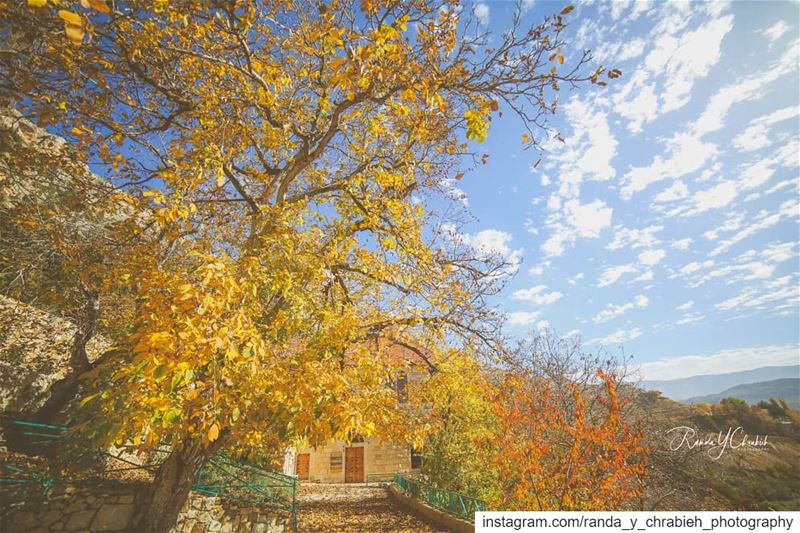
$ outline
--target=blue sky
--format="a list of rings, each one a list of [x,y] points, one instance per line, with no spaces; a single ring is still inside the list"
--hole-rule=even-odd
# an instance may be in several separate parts
[[[578,333],[590,348],[623,346],[648,379],[666,379],[800,362],[798,347],[800,180],[798,176],[800,85],[798,80],[800,4],[796,2],[670,3],[576,3],[567,37],[575,48],[592,48],[599,63],[623,70],[623,77],[604,89],[589,88],[561,93],[561,110],[552,122],[568,142],[547,142],[545,154],[522,149],[520,124],[510,116],[494,121],[484,148],[492,157],[457,183],[476,221],[461,229],[464,239],[485,250],[501,253],[520,265],[498,302],[508,315],[512,333],[521,334],[533,327],[554,327],[559,334]],[[508,26],[513,2],[478,2],[466,6],[496,34]],[[526,16],[532,22],[567,5],[554,2],[525,2]],[[534,171],[530,167],[541,156],[542,164]]]

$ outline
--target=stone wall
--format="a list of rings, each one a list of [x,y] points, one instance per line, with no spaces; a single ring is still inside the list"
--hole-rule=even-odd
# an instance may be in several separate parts
[[[134,512],[136,501],[144,493],[141,485],[104,484],[100,485],[66,486],[54,486],[49,497],[44,499],[34,495],[16,504],[9,503],[12,495],[0,491],[0,530],[15,533],[83,532],[126,532]],[[244,505],[236,502],[193,492],[183,509],[176,525],[170,533],[204,533],[209,532],[232,533],[283,533],[291,530],[291,516],[286,513]]]

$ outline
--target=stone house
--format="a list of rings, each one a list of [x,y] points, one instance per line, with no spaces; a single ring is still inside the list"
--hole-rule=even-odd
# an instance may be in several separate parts
[[[328,483],[354,483],[390,480],[394,473],[408,473],[420,467],[421,456],[409,444],[390,443],[368,438],[355,438],[352,442],[332,441],[320,446],[296,450],[288,448],[284,460],[284,473],[297,476],[302,481],[308,481]],[[398,401],[401,405],[408,402],[407,383],[421,377],[421,371],[415,369],[420,361],[420,356],[404,346],[394,344],[388,347],[391,357],[407,361],[412,369],[408,374],[400,370],[392,386],[397,390]]]

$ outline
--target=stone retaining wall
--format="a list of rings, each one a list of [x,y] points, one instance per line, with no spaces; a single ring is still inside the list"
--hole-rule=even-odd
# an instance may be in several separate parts
[[[398,503],[410,510],[419,516],[441,527],[443,527],[455,533],[472,533],[475,529],[474,525],[470,523],[460,519],[429,506],[420,500],[408,496],[399,491],[395,485],[391,484],[389,487],[389,493]]]
[[[32,497],[16,504],[9,504],[8,493],[0,492],[0,530],[15,533],[86,532],[125,532],[133,515],[136,501],[144,493],[141,485],[105,484],[78,486],[54,486],[48,499]],[[192,492],[171,533],[204,533],[209,532],[232,533],[282,533],[290,531],[291,518],[290,514],[241,504],[232,501]]]

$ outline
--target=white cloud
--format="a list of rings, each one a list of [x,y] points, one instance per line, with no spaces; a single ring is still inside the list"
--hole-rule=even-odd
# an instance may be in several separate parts
[[[607,250],[618,250],[628,246],[633,249],[653,246],[662,242],[655,235],[665,228],[660,225],[653,225],[640,229],[629,229],[622,226],[615,226],[615,231],[613,240],[607,246]]]
[[[708,75],[710,68],[719,61],[722,40],[733,27],[733,15],[727,15],[707,22],[691,32],[682,32],[679,41],[674,49],[659,49],[657,41],[654,53],[668,54],[668,59],[664,71],[666,81],[662,95],[663,101],[662,112],[678,109],[688,103],[694,84],[698,78]]]
[[[669,212],[670,216],[680,215],[689,217],[698,215],[713,209],[718,209],[730,205],[737,196],[739,192],[738,184],[734,181],[723,181],[705,190],[694,192],[687,201],[681,206]]]
[[[614,111],[628,120],[627,128],[632,134],[641,133],[643,124],[654,121],[658,116],[658,99],[655,93],[654,84],[641,81],[648,78],[647,72],[640,71],[633,74],[631,81],[612,97],[615,104]]]
[[[479,23],[483,25],[488,25],[490,18],[490,7],[486,3],[480,2],[474,5],[473,12]]]
[[[564,220],[560,222],[550,221],[548,225],[551,232],[549,237],[541,246],[541,250],[549,257],[562,255],[568,245],[572,245],[578,237],[589,238],[597,238],[603,229],[610,226],[613,210],[601,200],[596,200],[582,205],[578,199],[566,201],[562,211],[557,214],[555,220]]]
[[[754,125],[748,127],[741,133],[732,140],[733,145],[739,150],[747,152],[750,151],[755,151],[771,145],[771,141],[767,135],[767,127],[763,125]]]
[[[698,322],[706,318],[704,314],[698,312],[693,313],[688,313],[684,315],[678,320],[675,323],[676,326],[687,325],[693,323]]]
[[[690,300],[676,307],[676,310],[683,311],[685,311],[691,309],[694,305],[694,300]]]
[[[733,84],[728,85],[719,90],[709,101],[705,109],[693,126],[694,133],[699,136],[719,130],[724,126],[724,122],[731,107],[738,103],[759,98],[763,95],[763,88],[786,74],[796,71],[798,60],[798,52],[800,48],[793,44],[784,53],[779,60],[773,62],[765,69],[741,80]]]
[[[537,322],[536,327],[537,329],[542,330],[548,328],[550,324],[549,321],[545,320],[540,320],[542,321]]]
[[[767,37],[771,42],[775,42],[787,32],[790,28],[783,20],[776,22],[773,26],[757,32]]]
[[[572,131],[565,139],[564,143],[553,141],[549,147],[554,152],[548,157],[551,161],[559,164],[558,178],[563,182],[578,184],[585,179],[597,181],[606,181],[616,176],[616,168],[610,163],[617,152],[618,142],[609,125],[607,114],[594,104],[574,97],[564,107],[564,114]]]
[[[633,273],[637,271],[637,268],[632,264],[626,264],[617,266],[606,268],[601,274],[598,280],[598,289],[615,283],[626,273]]]
[[[582,204],[577,200],[570,200],[565,204],[566,216],[567,221],[574,227],[579,237],[596,238],[599,236],[602,229],[610,226],[612,214],[612,208],[608,207],[602,200],[595,200],[586,204]]]
[[[737,230],[741,227],[744,221],[744,213],[734,213],[727,217],[723,223],[718,227],[703,233],[703,237],[707,240],[717,240],[721,234]]]
[[[776,213],[770,213],[765,210],[759,212],[756,216],[754,222],[747,226],[731,237],[722,241],[708,254],[713,257],[725,252],[739,242],[761,231],[777,224],[785,218],[797,218],[800,213],[800,203],[796,200],[787,200],[781,204]]]
[[[547,268],[551,265],[551,261],[543,261],[536,265],[535,265],[528,270],[528,273],[533,276],[537,276],[542,275]]]
[[[702,263],[698,262],[693,262],[689,263],[680,269],[679,273],[683,275],[691,274],[700,270],[703,268],[710,268],[715,262],[711,260],[707,260]]]
[[[685,198],[689,195],[689,191],[685,184],[681,180],[677,180],[671,186],[655,196],[653,201],[660,203],[675,201]]]
[[[660,248],[655,250],[647,250],[643,252],[638,255],[638,259],[640,263],[645,265],[652,266],[657,264],[666,256],[666,252]]]
[[[596,315],[592,320],[596,323],[602,323],[622,315],[628,311],[637,308],[645,308],[649,303],[649,298],[644,295],[637,295],[633,302],[629,302],[621,305],[607,304],[605,308]]]
[[[703,22],[690,31],[686,29],[693,14],[682,4],[673,4],[668,11],[662,11],[662,15],[656,26],[649,31],[650,50],[631,77],[612,97],[615,111],[628,120],[627,127],[631,133],[640,133],[644,124],[654,121],[659,115],[681,108],[690,100],[695,83],[701,78],[707,76],[711,68],[719,62],[722,40],[732,27],[733,16],[720,16],[724,6],[720,8],[716,15],[704,17]],[[601,44],[598,48],[600,56],[606,55],[609,60],[626,57],[636,57],[644,53],[645,43],[634,40],[628,47]]]
[[[441,226],[441,231],[449,238],[470,247],[480,254],[487,256],[501,257],[508,266],[506,271],[511,273],[516,272],[522,259],[522,249],[512,249],[509,245],[513,238],[510,233],[494,229],[488,229],[482,230],[475,234],[465,234],[459,233],[453,225],[448,223]]]
[[[792,180],[786,179],[788,180],[783,180],[777,183],[769,189],[764,192],[765,195],[771,194],[780,190],[793,186],[797,187],[798,183],[797,180]]]
[[[761,251],[749,250],[730,261],[694,279],[688,286],[691,288],[695,288],[713,279],[720,278],[728,285],[733,283],[767,279],[772,277],[780,263],[796,257],[796,242],[784,242],[782,243],[772,243],[768,245]]]
[[[562,298],[563,294],[557,291],[545,292],[547,288],[545,285],[536,285],[536,286],[526,289],[517,290],[512,293],[511,298],[517,300],[524,300],[540,306],[552,304]]]
[[[636,339],[642,335],[642,331],[638,328],[633,328],[629,330],[620,329],[605,337],[593,339],[587,342],[588,345],[595,344],[619,344],[629,340]]]
[[[440,181],[443,194],[452,200],[458,201],[466,207],[468,206],[468,196],[464,191],[456,186],[456,180],[452,178],[447,178]]]
[[[521,7],[523,11],[529,11],[533,9],[535,5],[535,0],[522,0]]]
[[[786,344],[782,345],[760,346],[721,350],[710,354],[688,355],[646,363],[639,366],[639,371],[643,379],[652,380],[669,380],[698,375],[718,374],[722,368],[726,372],[746,371],[765,366],[777,366],[797,364],[800,359],[800,347],[796,344]]]
[[[566,249],[566,245],[575,241],[575,235],[571,230],[562,224],[554,224],[550,226],[551,234],[549,238],[541,245],[540,249],[546,256],[551,257],[562,255]]]
[[[578,281],[584,279],[584,272],[583,274],[582,272],[577,274],[573,277],[572,278],[568,278],[567,281],[569,285],[574,286],[576,285]]]
[[[695,241],[691,238],[686,238],[678,240],[672,241],[670,244],[671,247],[680,250],[685,250],[689,248],[689,246]]]
[[[620,61],[624,61],[638,57],[644,52],[646,44],[645,40],[640,38],[633,38],[623,41],[616,58]]]
[[[676,179],[698,170],[707,164],[717,153],[717,147],[713,144],[702,142],[698,137],[684,133],[678,133],[668,140],[665,154],[656,156],[650,165],[643,167],[632,167],[622,178],[621,196],[625,199],[629,199],[636,193],[643,191],[650,185],[666,179]]]
[[[536,322],[541,314],[541,313],[537,311],[533,312],[521,311],[515,311],[508,314],[509,323],[513,326],[525,326],[530,325]]]

